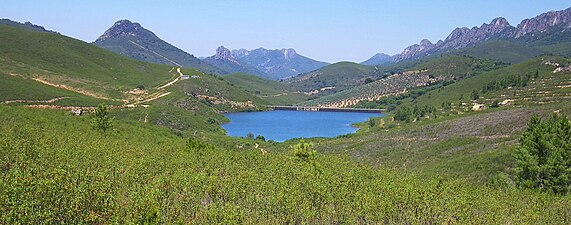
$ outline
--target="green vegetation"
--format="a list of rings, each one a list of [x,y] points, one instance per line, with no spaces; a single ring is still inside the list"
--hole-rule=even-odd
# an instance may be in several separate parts
[[[373,167],[355,162],[347,157],[326,154],[312,155],[315,166],[293,157],[287,152],[272,151],[266,155],[254,148],[217,148],[205,142],[202,137],[185,140],[162,128],[116,120],[114,130],[104,135],[91,129],[89,118],[72,116],[62,112],[0,106],[0,175],[0,222],[9,224],[20,223],[32,224],[69,223],[73,224],[94,223],[223,223],[227,224],[246,223],[262,224],[303,223],[447,223],[569,223],[571,199],[567,197],[510,188],[497,188],[470,184],[462,180],[424,179],[410,173]]]
[[[545,53],[545,52],[537,48],[532,47],[523,45],[513,41],[497,40],[482,43],[473,47],[463,49],[456,51],[460,54],[468,55],[479,58],[489,59],[493,59],[508,63],[519,63],[533,58]]]
[[[101,98],[120,99],[124,98],[124,92],[132,89],[141,84],[147,87],[157,87],[172,76],[168,71],[172,68],[168,66],[152,64],[129,59],[97,47],[87,43],[57,34],[31,31],[0,25],[0,62],[0,71],[5,74],[24,79],[37,78],[51,83],[67,86],[85,94]],[[13,89],[21,88],[17,84]]]
[[[221,74],[226,72],[200,60],[194,56],[166,42],[158,37],[152,32],[131,22],[127,20],[122,20],[117,22],[107,31],[112,30],[111,35],[103,39],[97,39],[93,44],[105,49],[130,58],[147,62],[176,66],[195,68],[204,72],[210,73]],[[125,32],[131,34],[136,33],[136,35],[116,35],[117,32]],[[116,30],[118,29],[130,29],[128,30]]]
[[[544,121],[535,113],[531,118],[528,124],[528,128],[524,131],[520,141],[520,145],[514,153],[514,157],[516,161],[515,171],[518,184],[524,187],[550,191],[561,194],[565,194],[571,191],[571,123],[565,115],[553,114]]]
[[[97,130],[104,132],[105,132],[112,127],[112,123],[114,118],[110,117],[106,106],[104,105],[99,105],[95,110],[92,117],[92,127]]]
[[[237,86],[245,90],[251,94],[263,99],[271,104],[276,105],[290,105],[301,102],[307,100],[307,96],[291,87],[277,81],[270,80],[262,78],[258,76],[250,75],[241,73],[232,74],[223,76],[224,80],[230,81],[230,84]]]
[[[425,59],[417,60],[417,63],[411,63],[410,68],[406,71],[401,71],[380,79],[376,81],[354,87],[344,91],[322,97],[302,103],[304,105],[325,105],[357,100],[362,101],[368,101],[371,99],[381,99],[387,96],[393,96],[401,93],[407,90],[426,86],[430,84],[435,86],[429,86],[422,89],[416,90],[409,96],[415,98],[424,93],[428,90],[448,85],[453,81],[463,79],[506,66],[506,64],[494,60],[486,59],[482,59],[466,56],[450,54],[443,54],[437,57],[432,57],[431,60],[424,62]],[[364,102],[357,105],[376,108],[383,106],[379,102],[375,103],[370,103]],[[381,68],[377,71],[386,71],[393,67]],[[402,98],[402,95],[395,98]]]
[[[307,92],[326,87],[336,87],[332,91],[324,92],[327,93],[332,93],[350,88],[360,84],[363,84],[365,79],[371,77],[377,78],[381,76],[375,68],[376,67],[362,65],[350,62],[339,62],[323,67],[320,69],[304,74],[299,75],[288,79],[283,82],[299,90]]]

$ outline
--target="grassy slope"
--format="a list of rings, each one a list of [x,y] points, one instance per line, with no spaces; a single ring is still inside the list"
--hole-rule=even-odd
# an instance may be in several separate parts
[[[441,176],[446,177],[462,177],[477,183],[484,183],[492,179],[499,173],[509,173],[512,164],[511,153],[516,146],[519,135],[524,128],[531,114],[538,113],[545,115],[558,110],[571,116],[571,106],[568,101],[571,96],[571,89],[562,87],[569,85],[570,73],[552,73],[554,67],[543,63],[547,61],[569,64],[569,60],[552,57],[542,57],[536,59],[465,79],[431,91],[414,99],[408,98],[403,99],[398,107],[418,105],[422,106],[427,105],[436,107],[438,118],[424,119],[409,124],[405,123],[396,124],[397,128],[385,128],[395,126],[390,117],[376,120],[376,125],[371,128],[363,124],[366,129],[357,134],[338,139],[326,140],[316,145],[318,149],[328,152],[347,152],[364,160],[387,167],[416,171],[427,177]],[[531,73],[538,71],[539,77],[524,87],[512,87],[482,94],[480,99],[472,101],[469,96],[473,89],[479,90],[490,81],[497,80],[513,75]],[[488,107],[498,100],[500,102],[507,99],[515,100],[509,105],[494,109],[488,109],[483,112],[471,112],[472,103],[484,103]],[[442,109],[442,102],[452,102],[452,109]],[[467,104],[462,107],[461,102]]]
[[[167,96],[147,103],[152,106],[149,108],[126,109],[118,117],[167,126],[178,132],[199,130],[220,133],[225,132],[218,126],[227,120],[217,111],[239,111],[259,109],[259,105],[267,105],[267,101],[252,95],[214,75],[208,74],[192,69],[182,69],[186,75],[198,75],[198,79],[181,80],[164,90],[156,90],[157,87],[165,84],[179,75],[172,67],[133,60],[80,41],[56,34],[34,32],[6,26],[0,26],[0,73],[0,77],[4,81],[0,85],[0,101],[15,100],[47,100],[60,97],[71,97],[50,104],[63,105],[94,106],[100,103],[113,104],[123,104],[122,102],[93,98],[74,92],[46,85],[32,80],[32,78],[40,78],[56,84],[63,84],[73,88],[103,97],[122,99],[129,97],[124,92],[143,84],[149,93],[171,93]],[[200,99],[197,95],[210,96],[223,100],[219,101]],[[248,106],[244,106],[248,101],[252,101]]]
[[[105,97],[116,99],[123,98],[123,92],[134,88],[138,85],[143,85],[148,88],[157,86],[170,78],[170,66],[152,64],[129,59],[84,42],[56,34],[36,32],[0,25],[0,62],[0,71],[6,74],[16,74],[24,78],[42,78],[53,83],[61,84],[95,93],[99,93]]]
[[[38,101],[44,101],[62,97],[67,97],[67,98],[53,103],[55,104],[75,105],[82,106],[91,106],[99,104],[103,102],[110,103],[112,104],[113,102],[93,98],[66,90],[57,88],[31,80],[5,74],[0,71],[0,103],[7,101],[19,100],[36,101],[39,102],[30,102],[27,104],[41,103]]]
[[[0,163],[0,206],[3,210],[0,219],[1,223],[47,224],[56,223],[80,224],[85,223],[156,223],[161,224],[184,223],[262,224],[309,223],[462,223],[488,224],[493,223],[565,224],[570,222],[571,198],[508,188],[494,188],[473,185],[460,180],[425,179],[403,172],[375,168],[357,163],[347,158],[330,155],[318,155],[314,166],[297,159],[288,153],[271,152],[265,155],[252,147],[219,149],[195,142],[190,143],[161,128],[116,120],[113,131],[104,135],[89,128],[89,117],[72,117],[62,112],[0,106]]]
[[[287,86],[282,83],[275,81],[262,78],[258,76],[250,75],[241,73],[237,73],[224,76],[223,78],[228,81],[232,84],[242,88],[248,92],[261,98],[267,101],[271,104],[278,105],[289,105],[301,102],[307,100],[307,96],[291,87]]]

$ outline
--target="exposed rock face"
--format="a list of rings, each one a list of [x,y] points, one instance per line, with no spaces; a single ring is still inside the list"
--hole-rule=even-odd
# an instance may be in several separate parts
[[[235,58],[230,50],[223,46],[219,46],[216,50],[216,54],[212,56],[205,58],[204,61],[214,66],[223,70],[227,73],[246,73],[260,76],[264,76],[264,73]]]
[[[414,44],[404,49],[401,53],[394,56],[394,61],[406,60],[442,52],[469,47],[493,39],[515,39],[538,32],[544,32],[548,31],[552,28],[558,28],[552,32],[558,32],[562,29],[571,29],[571,8],[568,9],[560,11],[553,11],[545,13],[533,18],[524,20],[516,27],[511,26],[505,18],[499,17],[492,20],[489,24],[485,23],[478,27],[469,28],[465,27],[454,29],[444,41],[439,40],[436,44],[432,44],[429,40],[422,40],[420,44]]]
[[[232,57],[231,51],[223,46],[219,46],[216,50],[216,54],[214,55],[214,59],[224,60],[228,60],[235,61],[233,55]]]
[[[514,37],[518,38],[534,32],[542,32],[547,31],[550,27],[559,26],[563,26],[563,28],[567,29],[571,28],[571,8],[561,11],[552,11],[545,13],[533,18],[523,20],[517,27],[517,31]]]
[[[132,23],[131,21],[127,20],[121,20],[119,21],[118,21],[111,27],[100,36],[95,42],[102,42],[108,39],[116,37],[125,36],[134,36],[141,35],[140,31],[144,31],[143,30],[142,26],[138,23]],[[153,32],[148,31],[151,33]]]

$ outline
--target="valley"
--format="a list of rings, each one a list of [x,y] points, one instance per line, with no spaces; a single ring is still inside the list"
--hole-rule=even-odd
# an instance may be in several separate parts
[[[392,56],[380,53],[360,63],[346,61],[329,63],[303,56],[292,48],[243,48],[231,50],[219,44],[214,55],[199,58],[169,43],[138,23],[127,20],[118,20],[93,42],[76,39],[31,23],[0,20],[0,192],[0,224],[412,224],[571,224],[571,59],[571,8],[546,12],[512,26],[501,16],[474,28],[457,27],[443,40],[433,43],[426,39]]]

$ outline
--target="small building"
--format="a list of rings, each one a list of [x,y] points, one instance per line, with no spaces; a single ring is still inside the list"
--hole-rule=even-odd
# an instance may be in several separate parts
[[[181,80],[185,80],[190,78],[190,76],[188,75],[182,75],[181,78]]]
[[[191,78],[196,79],[200,77],[196,75],[192,75],[194,76],[191,76]]]

